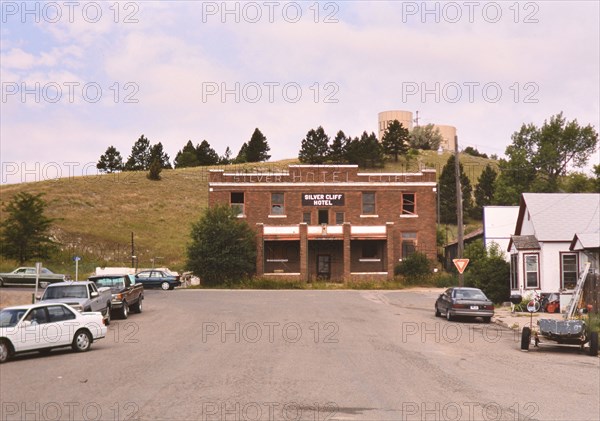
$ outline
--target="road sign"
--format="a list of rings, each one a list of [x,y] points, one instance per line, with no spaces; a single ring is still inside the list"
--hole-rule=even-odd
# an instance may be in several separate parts
[[[74,261],[76,262],[81,260],[81,257],[80,256],[76,256],[73,258],[73,262]]]
[[[469,259],[453,259],[453,262],[459,273],[463,273],[469,262]]]

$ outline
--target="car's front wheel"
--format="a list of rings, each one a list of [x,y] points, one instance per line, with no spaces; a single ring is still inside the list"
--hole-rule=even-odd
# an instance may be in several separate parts
[[[161,285],[162,290],[167,290],[171,289],[170,285],[169,283],[165,281],[166,282],[162,282]]]
[[[447,309],[446,312],[446,318],[448,321],[452,321],[453,319],[453,317],[450,312],[450,309]]]
[[[435,317],[440,317],[441,315],[441,314],[436,304],[435,309]]]
[[[85,352],[89,350],[91,346],[92,340],[91,336],[89,332],[85,330],[78,330],[75,335],[72,344],[72,350],[79,352]]]
[[[127,303],[128,302],[123,302],[120,315],[122,319],[127,319],[129,314],[129,307]]]
[[[0,363],[3,363],[8,360],[11,354],[11,349],[9,343],[5,340],[0,340]]]

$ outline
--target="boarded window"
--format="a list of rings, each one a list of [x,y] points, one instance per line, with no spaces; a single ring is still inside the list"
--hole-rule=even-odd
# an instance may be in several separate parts
[[[402,232],[401,236],[402,240],[402,258],[406,258],[410,256],[416,252],[417,236],[417,232]]]
[[[362,214],[365,215],[370,215],[375,214],[376,210],[375,201],[375,193],[373,192],[363,192],[362,195]]]
[[[400,212],[404,215],[416,215],[416,195],[413,193],[403,193],[402,196],[402,212]]]

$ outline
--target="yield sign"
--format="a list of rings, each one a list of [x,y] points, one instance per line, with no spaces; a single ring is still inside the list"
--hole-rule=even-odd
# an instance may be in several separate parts
[[[453,262],[457,269],[459,273],[463,273],[469,262],[469,259],[453,259]]]

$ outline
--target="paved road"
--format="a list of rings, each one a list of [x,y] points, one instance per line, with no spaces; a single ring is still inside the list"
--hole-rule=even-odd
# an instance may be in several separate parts
[[[155,291],[147,291],[144,313],[112,324],[107,338],[94,344],[88,354],[75,354],[69,351],[53,351],[50,356],[25,355],[0,366],[1,419],[54,419],[245,420],[268,419],[343,420],[383,419],[388,420],[600,420],[600,360],[579,352],[576,348],[549,346],[526,353],[519,351],[519,339],[508,329],[482,323],[452,323],[433,317],[433,304],[437,291]]]

